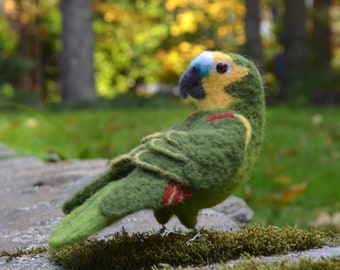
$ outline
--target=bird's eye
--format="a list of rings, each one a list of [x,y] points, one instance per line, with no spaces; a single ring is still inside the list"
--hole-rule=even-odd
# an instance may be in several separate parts
[[[231,65],[228,63],[224,62],[220,62],[216,64],[215,69],[216,72],[222,74],[229,73],[231,70]]]

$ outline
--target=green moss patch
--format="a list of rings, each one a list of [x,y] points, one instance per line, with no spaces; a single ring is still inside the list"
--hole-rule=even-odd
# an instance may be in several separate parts
[[[310,259],[303,258],[299,260],[293,262],[283,261],[279,261],[272,263],[265,262],[258,260],[260,259],[252,258],[248,260],[240,262],[230,265],[221,265],[211,268],[206,269],[223,270],[335,270],[340,269],[340,259],[334,258],[326,259],[326,258],[317,261]],[[184,270],[193,270],[198,269],[189,267]],[[153,267],[152,270],[163,269],[161,268]],[[176,270],[184,269],[180,267]],[[174,269],[169,267],[168,270]]]
[[[187,242],[192,236],[190,233],[182,234],[183,233],[173,234],[163,237],[159,235],[148,237],[142,234],[136,234],[130,235],[124,231],[115,234],[108,239],[102,240],[92,239],[58,250],[50,250],[52,260],[68,269],[148,269],[155,265],[164,264],[173,266],[204,265],[226,261],[232,259],[237,259],[245,255],[249,256],[270,255],[283,254],[292,251],[306,250],[311,248],[320,247],[326,244],[329,240],[325,233],[312,229],[308,231],[288,226],[282,227],[258,225],[250,225],[238,231],[231,232],[211,231],[201,230],[201,237],[189,244],[188,246]]]
[[[6,251],[0,251],[0,257],[7,257],[6,262],[8,262],[12,260],[13,258],[22,256],[27,255],[35,255],[40,254],[47,251],[47,248],[45,247],[39,247],[35,248],[27,250],[22,250],[18,249],[15,251],[10,252]]]
[[[251,269],[270,270],[333,270],[340,269],[340,260],[336,258],[324,259],[317,261],[310,259],[303,258],[293,262],[283,261],[279,261],[274,263],[262,262],[256,259],[251,260],[246,262],[240,262],[234,265],[230,266],[226,265],[216,269],[223,270],[247,270]]]

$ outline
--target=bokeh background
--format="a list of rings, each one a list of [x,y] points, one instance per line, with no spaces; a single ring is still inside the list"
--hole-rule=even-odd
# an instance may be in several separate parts
[[[315,104],[340,104],[340,75],[340,2],[333,0],[275,0],[232,0],[228,1],[192,0],[110,1],[94,0],[90,1],[26,0],[1,0],[0,5],[0,81],[1,97],[6,98],[21,95],[23,99],[36,97],[42,103],[69,101],[74,103],[95,102],[98,98],[111,99],[120,94],[128,93],[135,95],[174,91],[171,86],[176,86],[179,76],[185,69],[192,58],[205,49],[239,52],[255,60],[262,71],[267,84],[268,100],[275,102],[286,100],[302,103],[311,102]]]

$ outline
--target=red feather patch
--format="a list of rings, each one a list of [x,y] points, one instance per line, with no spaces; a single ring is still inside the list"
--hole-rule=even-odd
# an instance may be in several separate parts
[[[171,181],[168,185],[163,198],[163,205],[165,206],[169,205],[173,203],[178,203],[185,199],[187,199],[191,197],[192,195],[191,191],[185,185],[174,183],[176,182]]]
[[[221,114],[217,114],[210,116],[208,120],[206,121],[211,122],[219,119],[226,118],[233,118],[235,117],[234,114],[230,113],[225,113]]]

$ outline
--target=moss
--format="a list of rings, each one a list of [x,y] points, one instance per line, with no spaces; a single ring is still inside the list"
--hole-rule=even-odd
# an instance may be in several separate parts
[[[92,239],[58,250],[49,250],[52,260],[68,269],[148,269],[155,265],[163,264],[173,266],[204,265],[239,258],[244,255],[251,256],[283,254],[292,251],[304,250],[316,247],[320,247],[330,240],[325,233],[313,229],[308,231],[294,227],[286,226],[281,228],[273,226],[255,225],[245,227],[239,231],[231,232],[211,231],[201,230],[201,237],[187,246],[186,241],[191,238],[191,233],[181,234],[171,234],[165,237],[159,235],[155,236],[147,237],[141,234],[136,234],[130,235],[124,231],[115,234],[108,239],[102,240]]]
[[[225,270],[247,270],[251,269],[272,270],[331,270],[340,269],[340,260],[335,258],[328,259],[324,259],[317,261],[310,259],[303,258],[299,260],[293,262],[283,261],[279,261],[274,263],[262,262],[254,258],[246,262],[240,262],[234,265],[224,265],[216,269]]]
[[[225,270],[333,270],[340,269],[340,260],[335,258],[326,259],[326,258],[317,261],[310,259],[303,258],[299,260],[292,262],[284,261],[280,261],[273,263],[264,262],[259,260],[255,258],[248,258],[248,260],[229,265],[222,264],[217,266],[204,268],[204,269]],[[164,269],[167,266],[160,266],[160,268],[156,267],[153,267],[152,270]],[[184,270],[193,270],[198,269],[193,267],[189,267]],[[175,269],[169,266],[167,269],[171,270]],[[184,269],[180,267],[176,269],[178,270]]]
[[[6,261],[7,263],[11,261],[13,258],[18,257],[25,255],[36,255],[47,251],[47,247],[38,247],[33,249],[25,250],[18,249],[15,251],[10,252],[6,251],[0,251],[0,257],[7,257]]]

